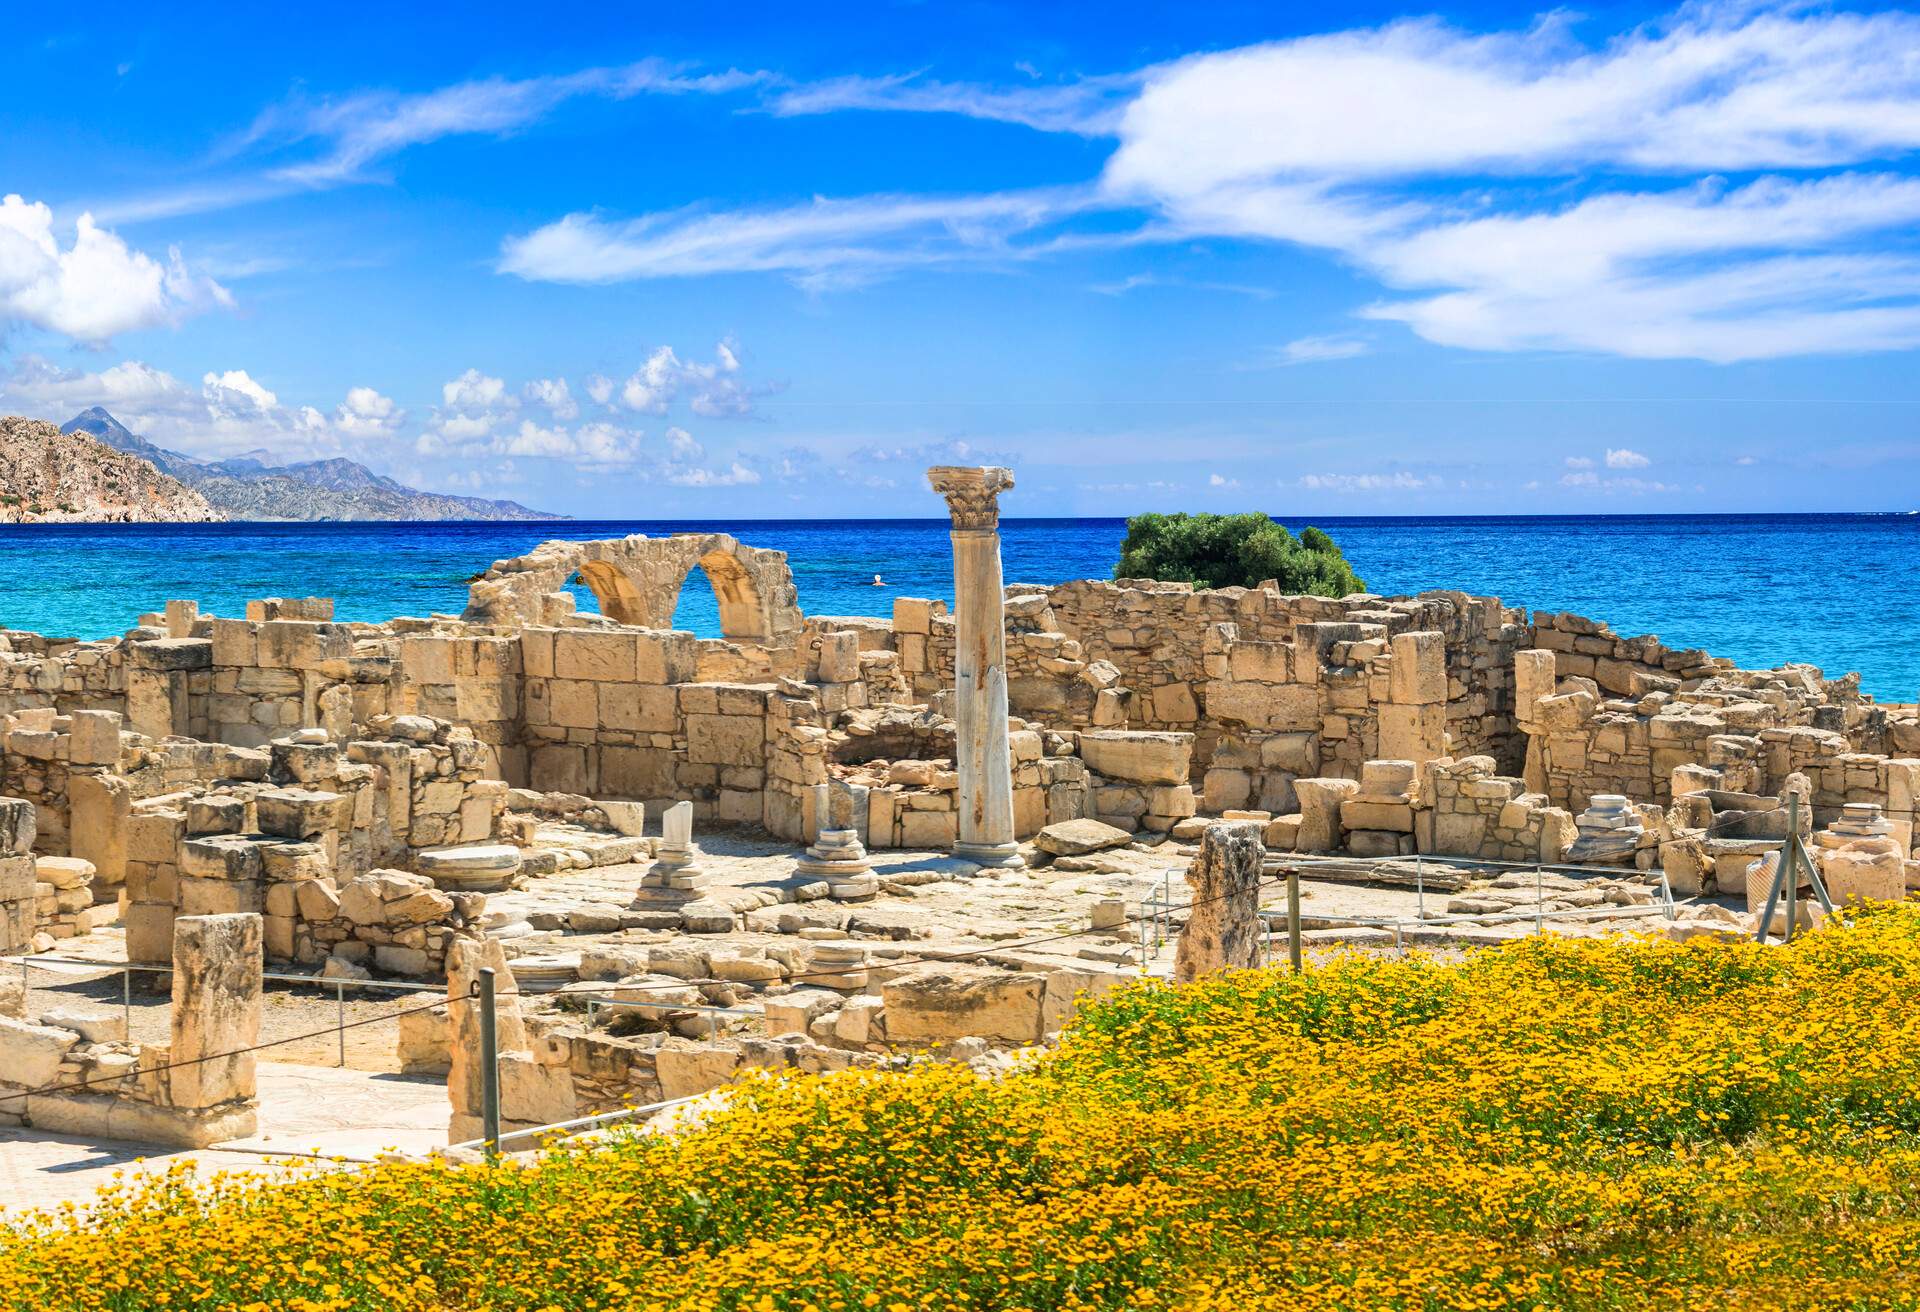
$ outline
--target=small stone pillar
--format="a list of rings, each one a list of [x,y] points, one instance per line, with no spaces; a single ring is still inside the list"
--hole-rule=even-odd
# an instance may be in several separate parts
[[[949,503],[955,574],[955,709],[959,790],[958,837],[953,854],[989,868],[1018,868],[1024,864],[1015,842],[1005,660],[1004,593],[998,533],[998,495],[1014,486],[1012,472],[1002,467],[935,467],[928,470],[929,484]]]
[[[1191,898],[1187,922],[1178,942],[1174,979],[1182,984],[1225,969],[1251,968],[1260,962],[1260,925],[1258,907],[1265,852],[1261,823],[1248,821],[1214,823],[1204,831],[1201,850],[1185,873]]]
[[[662,837],[656,858],[643,877],[640,896],[644,900],[691,900],[706,885],[707,877],[695,861],[698,855],[692,841],[693,807],[692,802],[682,801],[669,806],[662,815]]]
[[[503,946],[496,940],[454,939],[449,945],[446,959],[448,998],[448,1086],[451,1108],[449,1143],[460,1143],[482,1136],[483,1074],[481,1064],[481,1006],[474,993],[482,968],[491,967],[495,973],[495,1021],[496,1049],[502,1056],[529,1051],[529,1040],[519,1004],[520,987],[508,964]]]
[[[32,803],[22,799],[0,798],[0,953],[15,953],[27,950],[35,933],[37,908],[35,862],[32,852],[37,830],[37,816]]]
[[[812,787],[816,840],[796,862],[795,873],[826,879],[830,898],[841,901],[865,901],[876,897],[879,886],[860,836],[868,806],[868,791],[865,786],[821,783]],[[834,804],[836,792],[844,796],[845,814],[836,815]]]
[[[1588,806],[1576,819],[1577,837],[1566,855],[1573,864],[1632,864],[1645,828],[1625,795],[1599,793],[1590,797]]]
[[[168,1059],[173,1068],[167,1072],[169,1102],[175,1109],[198,1112],[252,1100],[257,1093],[255,1055],[215,1056],[251,1047],[258,1042],[262,1009],[263,945],[262,916],[252,913],[178,917],[174,923],[171,1029]],[[243,1119],[253,1121],[248,1107]]]

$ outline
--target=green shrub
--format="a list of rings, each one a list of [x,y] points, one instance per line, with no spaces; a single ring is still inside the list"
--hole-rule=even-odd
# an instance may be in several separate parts
[[[1238,514],[1147,514],[1131,517],[1114,577],[1191,583],[1201,587],[1255,586],[1267,579],[1276,580],[1282,593],[1341,597],[1367,590],[1329,535],[1314,527],[1305,528],[1298,539],[1266,515],[1250,512]]]

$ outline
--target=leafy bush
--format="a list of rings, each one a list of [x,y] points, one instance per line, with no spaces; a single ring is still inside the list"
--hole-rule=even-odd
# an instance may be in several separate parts
[[[902,1073],[759,1076],[733,1088],[728,1104],[688,1131],[558,1147],[532,1163],[397,1162],[282,1181],[178,1172],[106,1191],[90,1208],[0,1228],[0,1307],[95,1312],[193,1308],[285,1312],[625,1312],[629,1309],[825,1312],[1352,1309],[1872,1309],[1920,1306],[1920,1045],[1911,1041],[1920,956],[1920,907],[1900,907],[1789,945],[1540,938],[1455,961],[1350,956],[1303,975],[1249,971],[1189,985],[1134,984],[1086,1007],[1053,1053],[996,1080],[936,1062]]]
[[[1238,514],[1147,514],[1131,517],[1114,577],[1192,583],[1203,588],[1254,587],[1266,579],[1276,580],[1282,593],[1341,597],[1367,590],[1332,539],[1317,527],[1306,527],[1298,539],[1268,516],[1250,512]]]

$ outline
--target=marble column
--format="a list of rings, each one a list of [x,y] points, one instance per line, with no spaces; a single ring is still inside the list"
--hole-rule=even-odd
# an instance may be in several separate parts
[[[951,513],[955,579],[955,675],[959,811],[955,856],[989,867],[1016,868],[1023,865],[1014,836],[1005,657],[1004,594],[998,532],[998,495],[1015,485],[1011,471],[1000,467],[934,467],[928,471],[929,485],[946,499]]]

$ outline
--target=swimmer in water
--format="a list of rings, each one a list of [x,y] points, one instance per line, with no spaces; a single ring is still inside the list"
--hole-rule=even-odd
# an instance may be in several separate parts
[[[872,581],[872,586],[878,587],[882,587],[886,586],[882,577],[880,574],[874,574]]]

